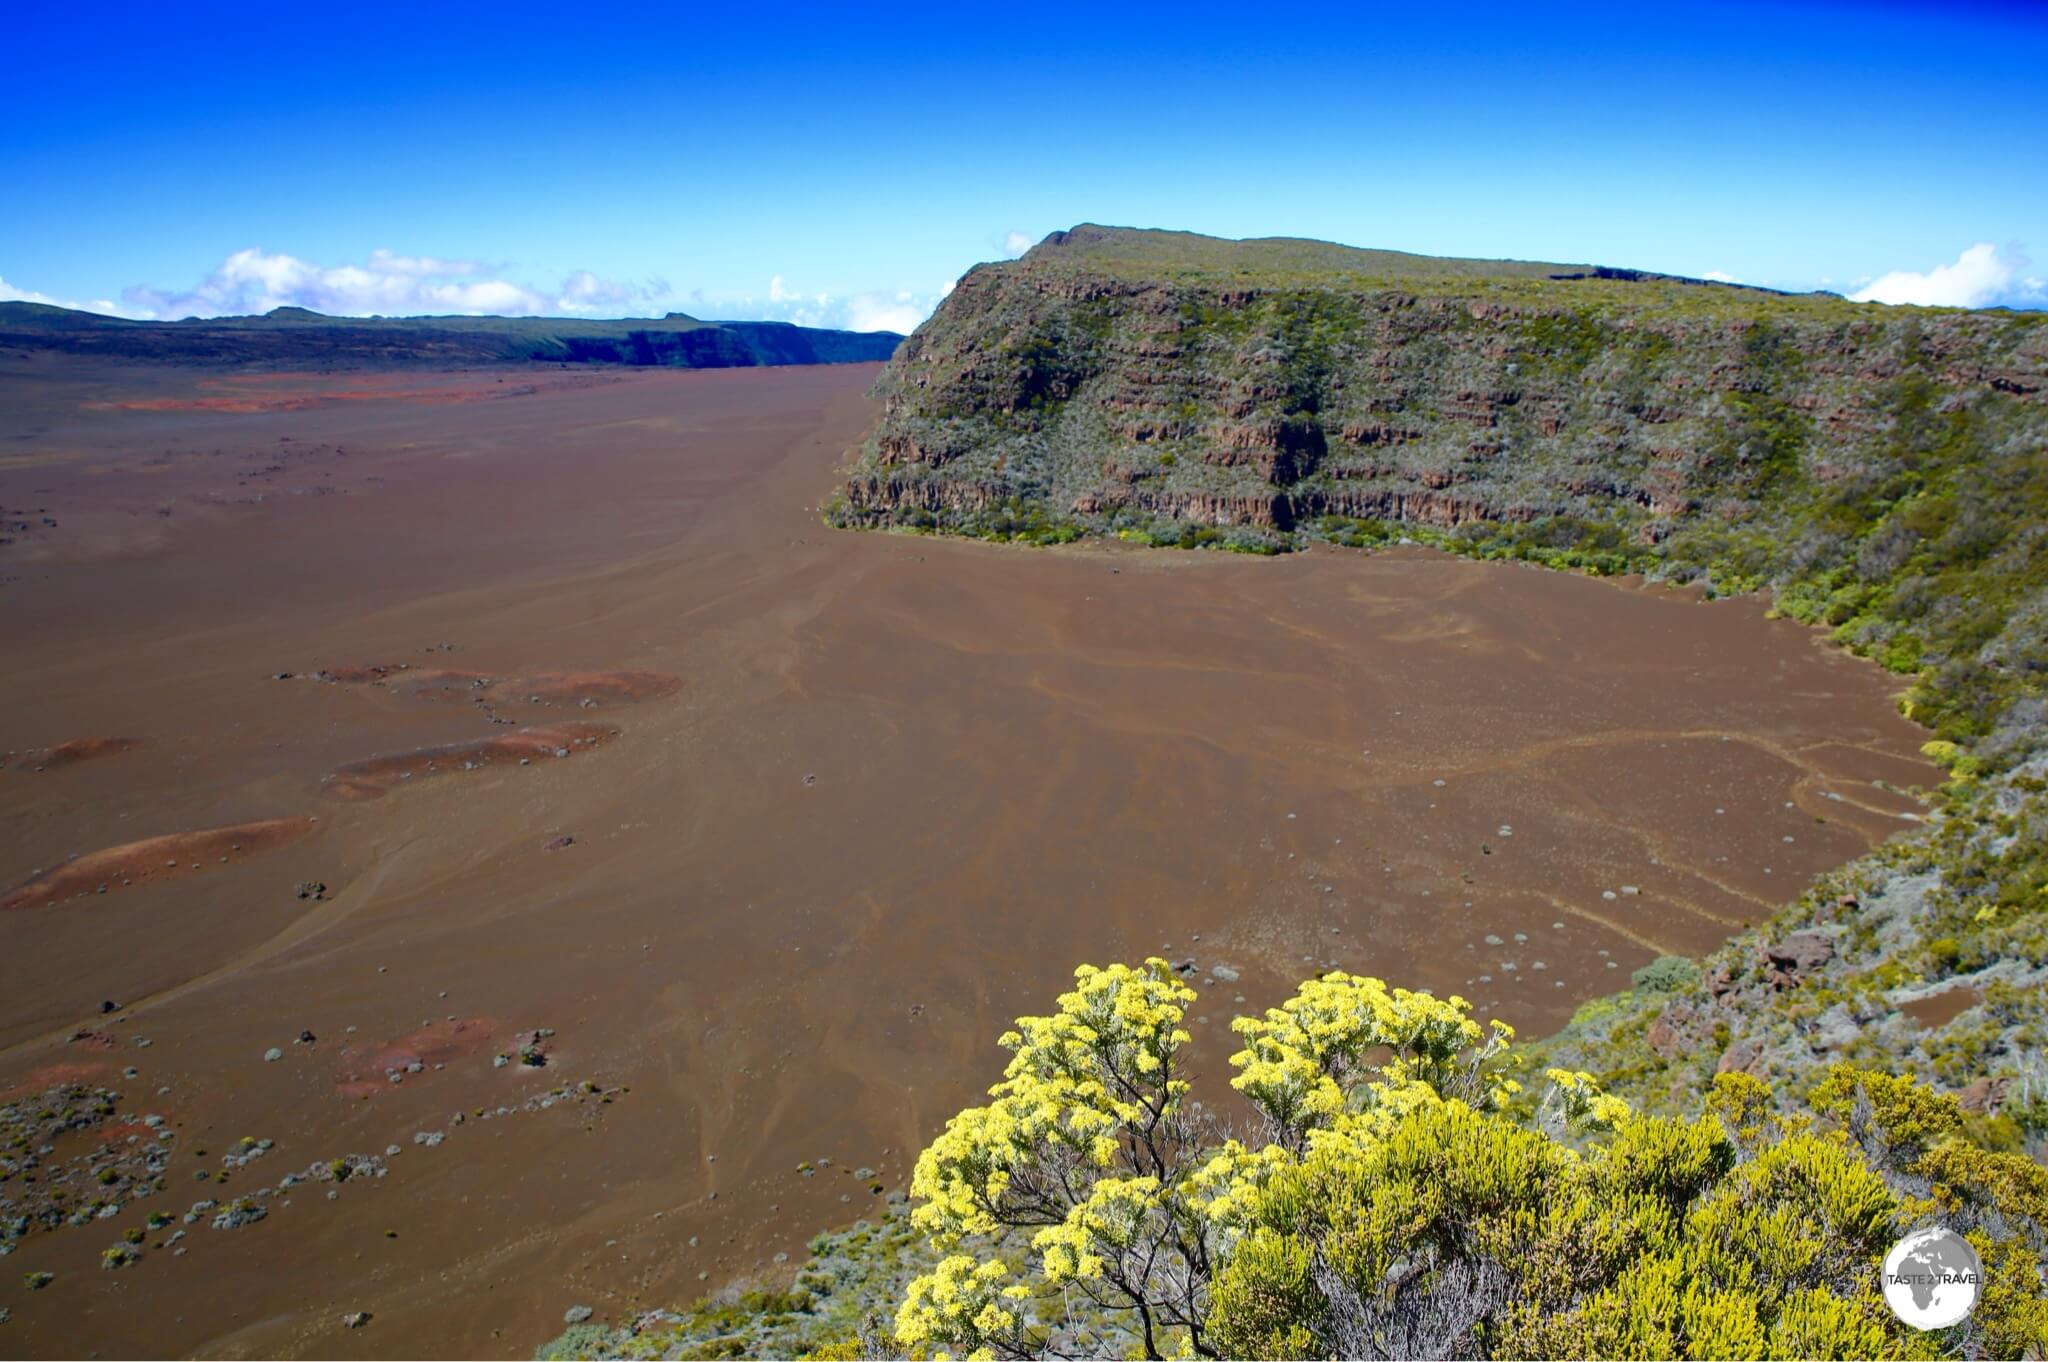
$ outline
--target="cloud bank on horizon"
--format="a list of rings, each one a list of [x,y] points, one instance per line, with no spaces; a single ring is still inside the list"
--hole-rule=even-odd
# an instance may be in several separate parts
[[[327,266],[287,254],[249,248],[230,253],[196,285],[182,291],[141,284],[121,289],[120,299],[65,300],[0,279],[0,301],[26,301],[148,321],[259,314],[281,307],[298,307],[333,316],[412,316],[423,315],[611,317],[649,316],[676,309],[707,319],[785,321],[806,327],[910,333],[929,315],[953,284],[927,290],[904,288],[839,294],[795,288],[778,273],[761,293],[693,289],[683,294],[657,275],[634,282],[602,278],[587,270],[573,271],[551,288],[510,279],[505,268],[476,260],[403,255],[379,248],[362,264]],[[1921,271],[1895,270],[1862,284],[1848,295],[1852,301],[1915,306],[2048,308],[2048,281],[2029,272],[2030,259],[2019,249],[1980,241],[1964,249],[1954,261]],[[1003,258],[1017,259],[1035,244],[1035,237],[1012,230],[1000,239]],[[1737,282],[1718,270],[1703,277]]]
[[[0,280],[0,301],[31,302],[141,320],[258,315],[282,307],[297,307],[328,315],[350,317],[423,315],[613,317],[649,316],[676,309],[719,320],[780,320],[807,327],[908,333],[928,315],[950,285],[926,294],[907,289],[840,294],[791,290],[778,274],[763,294],[679,292],[657,275],[638,281],[611,280],[578,269],[547,289],[509,278],[504,267],[473,260],[403,255],[379,248],[363,263],[328,266],[287,254],[248,248],[230,253],[196,285],[182,290],[139,284],[122,289],[119,299],[66,300]]]
[[[1987,241],[1967,247],[1954,262],[1936,266],[1924,272],[1893,271],[1876,279],[1849,295],[1853,301],[1972,308],[1992,306],[2031,308],[2048,307],[2048,281],[2027,274],[2028,258],[2016,249],[2002,250]]]

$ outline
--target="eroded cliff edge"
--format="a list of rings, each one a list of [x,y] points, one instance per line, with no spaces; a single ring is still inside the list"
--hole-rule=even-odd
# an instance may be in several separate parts
[[[976,516],[1009,508],[1099,529],[1167,521],[1286,530],[1332,515],[1454,526],[1471,520],[1526,521],[1561,515],[1621,516],[1637,536],[1653,540],[1695,513],[1732,519],[1802,494],[1854,492],[1872,479],[1907,403],[1945,411],[1962,402],[1985,424],[2040,427],[2042,389],[2048,385],[2048,330],[2029,314],[1920,312],[1580,266],[1443,260],[1288,241],[1243,242],[1085,226],[1050,237],[1018,261],[972,269],[897,355],[880,387],[886,413],[844,495],[854,515],[976,527]]]

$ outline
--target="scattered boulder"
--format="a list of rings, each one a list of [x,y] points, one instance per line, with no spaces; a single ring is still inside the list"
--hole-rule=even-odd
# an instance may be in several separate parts
[[[346,1313],[341,1318],[341,1322],[344,1327],[350,1329],[356,1329],[365,1326],[373,1317],[370,1312],[358,1310]]]
[[[542,845],[542,851],[547,852],[558,851],[574,845],[576,840],[573,835],[565,834],[554,837]]]
[[[584,1323],[592,1318],[594,1312],[590,1307],[582,1305],[572,1307],[565,1311],[563,1317],[564,1323],[572,1326]]]
[[[1716,1073],[1750,1072],[1760,1056],[1758,1048],[1750,1042],[1738,1042],[1727,1049],[1722,1055],[1716,1067]]]
[[[1695,1024],[1699,1015],[1686,1003],[1674,1003],[1663,1010],[1645,1034],[1645,1043],[1654,1052],[1667,1061],[1675,1060],[1696,1048]]]
[[[1768,945],[1763,948],[1764,964],[1770,972],[1770,983],[1780,990],[1792,987],[1833,959],[1835,952],[1833,939],[1825,934],[1812,931],[1800,931],[1792,934],[1776,945]]]
[[[318,900],[323,899],[327,888],[324,883],[315,881],[304,881],[298,883],[296,887],[296,898],[303,900]]]
[[[1999,1109],[2013,1081],[2008,1077],[1995,1078],[1979,1077],[1962,1089],[1956,1096],[1964,1111],[1976,1113],[1993,1113]]]

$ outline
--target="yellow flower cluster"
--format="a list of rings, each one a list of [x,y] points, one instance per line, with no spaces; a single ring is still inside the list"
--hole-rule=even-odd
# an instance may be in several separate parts
[[[1231,1026],[1247,1043],[1230,1061],[1240,1072],[1231,1082],[1283,1130],[1299,1135],[1331,1124],[1357,1100],[1369,1105],[1417,1084],[1437,1096],[1445,1095],[1462,1080],[1482,1076],[1496,1093],[1515,1090],[1493,1062],[1512,1040],[1512,1029],[1496,1021],[1490,1031],[1471,1018],[1466,1000],[1386,987],[1381,980],[1338,972],[1304,983],[1296,995],[1261,1018],[1238,1018]],[[1382,1049],[1392,1053],[1372,1085],[1357,1082],[1371,1066],[1367,1057]]]
[[[1603,1092],[1591,1073],[1552,1068],[1545,1072],[1560,1099],[1564,1118],[1567,1124],[1598,1130],[1612,1129],[1632,1114],[1625,1100]]]
[[[1094,1184],[1087,1199],[1072,1208],[1064,1223],[1042,1229],[1032,1243],[1041,1252],[1043,1273],[1048,1284],[1100,1276],[1104,1265],[1104,1254],[1132,1247],[1152,1213],[1165,1205],[1160,1182],[1153,1176],[1129,1178],[1102,1178]]]
[[[962,1348],[969,1359],[994,1356],[987,1340],[1013,1332],[1018,1322],[1015,1313],[1003,1303],[1028,1295],[1028,1287],[1004,1284],[1009,1270],[999,1259],[979,1264],[966,1254],[944,1258],[933,1272],[911,1281],[896,1319],[896,1339],[908,1349],[923,1351],[935,1346]],[[942,1360],[949,1355],[941,1350],[931,1355]]]
[[[1141,965],[1082,966],[1052,1016],[1023,1017],[1000,1042],[1014,1053],[987,1105],[961,1111],[921,1155],[913,1171],[911,1192],[923,1200],[912,1221],[937,1244],[951,1247],[963,1237],[1064,1213],[1064,1220],[1042,1227],[1034,1240],[1046,1282],[1099,1276],[1104,1255],[1124,1247],[1167,1198],[1157,1177],[1106,1177],[1118,1158],[1119,1138],[1175,1112],[1189,1087],[1175,1070],[1178,1051],[1191,1040],[1181,1024],[1195,992],[1176,978],[1166,960],[1153,958]],[[989,1304],[966,1289],[968,1280],[987,1285],[1006,1268],[994,1261],[975,1268],[973,1258],[957,1255],[915,1282],[899,1320],[898,1338],[907,1348],[935,1340],[965,1346],[977,1335],[961,1323]],[[1029,1296],[1029,1287],[1013,1286],[1012,1297]]]
[[[1063,995],[1053,1016],[1025,1017],[1000,1042],[1014,1053],[1002,1081],[991,1089],[992,1104],[963,1110],[921,1156],[913,1173],[912,1193],[927,1200],[913,1215],[920,1229],[945,1241],[995,1228],[998,1209],[1017,1169],[1067,1153],[1097,1168],[1108,1168],[1116,1154],[1118,1129],[1174,1108],[1187,1091],[1187,1081],[1171,1076],[1176,1053],[1191,1038],[1180,1024],[1195,993],[1179,981],[1163,959],[1152,958],[1142,966],[1079,967],[1076,989]]]
[[[1277,1173],[1294,1165],[1293,1156],[1282,1146],[1270,1144],[1251,1149],[1232,1138],[1191,1176],[1187,1190],[1190,1207],[1214,1225],[1232,1234],[1245,1230],[1260,1204],[1260,1193]]]

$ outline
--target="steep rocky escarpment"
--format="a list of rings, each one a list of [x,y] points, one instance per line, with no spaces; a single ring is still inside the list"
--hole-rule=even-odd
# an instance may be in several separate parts
[[[1019,261],[973,269],[898,355],[881,387],[886,413],[845,496],[854,520],[913,519],[921,512],[972,531],[975,514],[1000,504],[1093,528],[1143,528],[1174,521],[1288,531],[1329,515],[1436,525],[1594,514],[1621,518],[1635,537],[1653,541],[1689,514],[1738,519],[1786,496],[1829,494],[1882,474],[1904,407],[1967,408],[1983,424],[2041,431],[2048,378],[2048,331],[2031,318],[1996,314],[1918,313],[1583,267],[1433,260],[1294,242],[1219,242],[1173,234],[1082,228],[1052,236]]]

